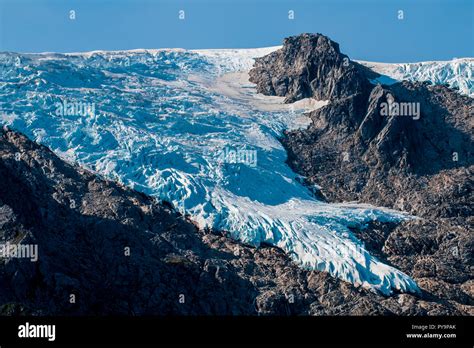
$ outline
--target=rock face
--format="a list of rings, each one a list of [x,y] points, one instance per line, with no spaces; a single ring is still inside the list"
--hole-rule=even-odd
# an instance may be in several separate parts
[[[350,61],[346,55],[340,53],[339,45],[322,34],[304,34],[297,36],[289,37],[284,40],[283,48],[268,55],[257,59],[254,67],[250,72],[250,81],[256,83],[258,92],[268,95],[285,96],[288,103],[307,97],[313,97],[319,100],[326,100],[344,97],[364,92],[369,84],[366,78],[366,74],[369,70],[358,64]]]
[[[417,296],[400,294],[387,298],[333,278],[324,272],[302,270],[279,249],[272,247],[255,248],[235,242],[221,233],[198,230],[187,218],[180,215],[165,202],[160,204],[150,197],[115,183],[104,180],[83,169],[65,163],[47,149],[12,131],[0,131],[0,242],[38,245],[38,261],[33,263],[29,259],[9,258],[0,260],[0,313],[4,315],[34,314],[39,315],[170,315],[301,315],[462,314],[472,313],[470,283],[466,280],[461,288],[449,280],[458,277],[444,260],[444,268],[430,262],[430,256],[416,261],[421,266],[417,268],[426,281],[422,284],[427,292]],[[413,239],[398,239],[390,237],[384,247],[397,257],[412,260],[411,255],[421,250],[428,252],[439,250],[437,245],[426,245]],[[366,231],[354,231],[362,235],[368,233],[375,250],[379,248],[390,226],[374,226]],[[432,272],[446,276],[443,286],[430,282]],[[434,231],[426,221],[424,238],[429,242]],[[442,240],[457,241],[461,232],[456,229],[454,237],[447,236]],[[409,247],[413,249],[410,254],[401,254]],[[398,227],[389,236],[401,232]],[[75,303],[71,303],[71,295],[75,295]]]
[[[355,232],[380,257],[413,277],[426,292],[443,300],[452,301],[465,306],[472,314],[474,301],[473,224],[473,200],[472,174],[474,167],[472,153],[473,146],[474,100],[444,86],[431,86],[421,83],[400,82],[390,86],[374,85],[369,83],[370,72],[360,70],[355,63],[350,73],[343,73],[342,57],[336,44],[321,35],[303,35],[285,40],[282,50],[260,59],[251,73],[251,79],[262,93],[286,96],[289,102],[306,97],[331,100],[329,104],[308,114],[313,123],[306,129],[287,132],[282,141],[288,152],[288,161],[294,170],[305,176],[308,184],[322,187],[319,196],[331,201],[356,201],[403,210],[421,218],[392,227]],[[307,75],[313,83],[304,78],[293,78],[307,66],[311,67]]]

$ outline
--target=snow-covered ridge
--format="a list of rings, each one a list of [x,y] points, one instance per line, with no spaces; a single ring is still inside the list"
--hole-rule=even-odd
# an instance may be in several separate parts
[[[392,84],[403,80],[414,81],[426,81],[437,85],[445,84],[463,94],[474,98],[474,80],[473,76],[474,66],[474,58],[457,58],[447,61],[429,61],[409,63],[387,63],[358,60],[357,62],[370,68],[382,76],[374,80],[373,83]],[[247,71],[251,69],[255,58],[266,55],[281,48],[283,46],[271,46],[271,47],[240,49],[205,49],[187,50],[180,48],[140,49],[109,51],[99,50],[84,52],[58,53],[50,52],[24,54],[31,58],[35,57],[40,60],[57,59],[71,57],[89,58],[96,56],[106,57],[110,59],[135,55],[157,56],[164,53],[193,53],[203,56],[217,68],[221,74],[226,72]],[[16,55],[16,53],[3,53],[5,54]]]
[[[383,76],[374,81],[384,84],[391,84],[402,80],[415,81],[426,81],[437,85],[445,84],[454,89],[458,90],[460,94],[463,94],[474,98],[474,58],[461,58],[448,61],[430,61],[414,63],[381,63],[361,61],[358,62],[370,68]]]
[[[287,154],[278,139],[284,130],[295,126],[295,121],[306,107],[319,107],[325,104],[306,103],[283,107],[275,97],[256,96],[255,87],[245,81],[245,74],[256,58],[278,48],[250,50],[145,50],[67,54],[26,54],[0,53],[0,124],[9,125],[48,147],[67,160],[77,162],[101,174],[173,204],[184,213],[188,214],[201,225],[227,231],[235,238],[257,246],[263,242],[279,246],[304,267],[325,271],[349,282],[389,294],[395,289],[402,291],[417,291],[417,285],[409,276],[373,257],[351,232],[351,228],[365,228],[370,221],[399,221],[411,218],[404,213],[360,204],[329,204],[318,201],[285,162]]]

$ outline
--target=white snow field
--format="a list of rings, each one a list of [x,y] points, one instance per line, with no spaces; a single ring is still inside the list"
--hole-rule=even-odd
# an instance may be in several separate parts
[[[355,203],[329,204],[318,201],[286,164],[286,152],[278,140],[284,129],[307,126],[308,122],[302,112],[327,104],[307,99],[291,105],[283,105],[283,98],[257,95],[254,86],[247,81],[247,74],[253,63],[253,58],[267,54],[277,47],[263,49],[191,51],[179,50],[144,50],[66,54],[28,54],[0,53],[0,123],[22,132],[39,143],[46,145],[65,160],[76,163],[104,176],[171,203],[183,213],[189,214],[200,226],[226,231],[235,239],[257,246],[263,242],[279,246],[304,268],[320,270],[357,285],[376,290],[388,295],[394,291],[418,292],[417,284],[407,275],[373,257],[351,233],[351,228],[363,228],[371,221],[398,221],[411,218],[404,213]]]
[[[391,84],[402,80],[415,81],[426,81],[432,84],[446,84],[450,87],[456,89],[462,94],[467,95],[474,99],[474,78],[473,74],[474,68],[474,58],[460,58],[449,61],[432,61],[413,63],[379,63],[360,61],[358,62],[383,75],[375,81],[383,84]]]

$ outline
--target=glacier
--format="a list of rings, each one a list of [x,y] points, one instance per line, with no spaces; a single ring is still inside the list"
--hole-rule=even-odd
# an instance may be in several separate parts
[[[358,62],[370,68],[381,75],[381,76],[373,81],[375,83],[387,84],[389,85],[403,80],[412,81],[423,81],[435,85],[447,85],[451,88],[458,90],[459,93],[474,98],[474,80],[473,76],[474,66],[474,58],[456,58],[449,61],[431,61],[412,63],[384,63],[360,61]]]
[[[418,292],[417,284],[407,275],[375,258],[350,231],[355,228],[364,229],[371,221],[396,222],[413,218],[402,212],[355,203],[327,203],[319,201],[286,164],[286,152],[278,140],[284,130],[308,125],[302,112],[326,105],[327,101],[305,100],[285,105],[282,98],[257,95],[255,88],[246,78],[255,58],[266,54],[279,47],[261,49],[233,50],[202,50],[190,51],[177,49],[118,51],[109,52],[20,54],[6,52],[0,53],[0,124],[22,132],[39,143],[47,146],[66,161],[78,164],[96,173],[172,204],[183,214],[187,215],[201,227],[224,231],[234,238],[257,247],[264,242],[282,249],[304,268],[328,272],[335,277],[388,295],[395,291]],[[93,112],[79,112],[71,105],[93,105]]]

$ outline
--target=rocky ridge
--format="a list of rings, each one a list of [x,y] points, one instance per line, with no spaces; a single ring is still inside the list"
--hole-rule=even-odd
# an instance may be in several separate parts
[[[287,103],[309,97],[313,97],[319,100],[327,100],[335,98],[341,98],[364,92],[370,84],[367,79],[367,74],[373,77],[377,75],[358,63],[351,62],[347,56],[341,53],[337,43],[322,35],[302,34],[303,35],[286,38],[282,48],[267,55],[256,59],[254,67],[249,73],[251,82],[256,83],[258,92],[268,95],[284,96]]]
[[[187,218],[180,215],[168,204],[99,177],[81,168],[64,162],[47,149],[10,130],[0,132],[0,237],[2,243],[38,244],[39,257],[37,263],[26,259],[3,259],[0,264],[0,310],[3,315],[167,315],[375,315],[396,314],[407,315],[468,314],[471,310],[467,289],[458,289],[445,283],[453,299],[442,299],[445,293],[397,294],[388,298],[330,277],[327,273],[301,269],[277,248],[264,246],[257,249],[237,242],[216,231],[200,231]],[[385,235],[381,226],[374,226],[370,230],[377,235]],[[76,303],[70,303],[70,294],[75,294]]]
[[[473,252],[474,248],[472,206],[473,199],[472,174],[474,167],[472,159],[474,100],[447,87],[405,81],[388,86],[370,84],[373,72],[361,69],[357,63],[352,62],[347,66],[341,64],[345,57],[329,39],[319,34],[305,34],[285,40],[282,50],[260,59],[250,74],[260,92],[271,95],[283,95],[290,102],[306,97],[331,100],[329,104],[308,114],[312,122],[307,129],[287,132],[282,141],[288,152],[288,161],[294,170],[305,176],[308,185],[321,187],[318,196],[333,202],[342,201],[356,201],[403,210],[420,218],[395,226],[355,233],[380,257],[413,277],[424,291],[438,296],[445,301],[457,301],[472,308],[474,292],[473,277],[474,273]],[[321,65],[310,78],[311,84],[301,75],[295,79],[295,70],[301,71],[307,62],[317,62]],[[413,106],[410,114],[384,113],[384,108],[394,105],[406,111]],[[283,81],[292,81],[291,88],[267,88],[268,86],[281,85]],[[321,90],[307,89],[308,85],[319,85]],[[328,46],[329,50],[320,50],[321,42]],[[276,66],[278,75],[269,74]],[[293,65],[292,70],[277,69]],[[348,73],[340,72],[345,67]]]

